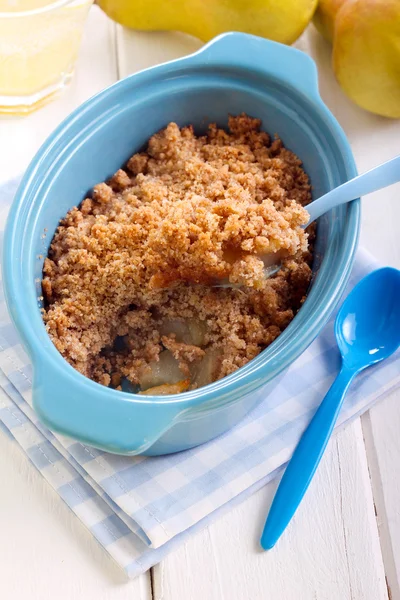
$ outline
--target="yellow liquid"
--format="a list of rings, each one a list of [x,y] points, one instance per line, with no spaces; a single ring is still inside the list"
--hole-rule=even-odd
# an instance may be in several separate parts
[[[61,84],[72,71],[76,61],[85,20],[92,0],[75,0],[58,6],[47,0],[0,0],[0,111],[2,104],[7,104],[7,98],[10,98],[10,105],[18,97],[24,103],[23,98],[46,95],[45,90]],[[34,11],[34,13],[21,15],[22,11]],[[50,11],[44,7],[54,5]]]

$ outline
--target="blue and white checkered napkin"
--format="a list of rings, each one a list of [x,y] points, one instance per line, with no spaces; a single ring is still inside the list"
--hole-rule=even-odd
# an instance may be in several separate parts
[[[332,319],[317,339],[292,366],[267,403],[263,403],[237,426],[226,434],[200,447],[174,455],[153,458],[116,456],[102,452],[52,433],[41,425],[31,407],[32,369],[7,314],[3,292],[0,288],[0,421],[20,445],[36,467],[115,560],[133,577],[158,562],[177,544],[182,542],[197,528],[204,527],[222,511],[249,495],[269,481],[289,458],[301,434],[339,369],[339,355],[334,340]],[[365,411],[379,398],[400,384],[399,353],[395,357],[359,376],[350,391],[339,419],[339,426]],[[360,250],[346,294],[359,279],[377,266],[373,259],[364,251]],[[0,229],[2,235],[6,216],[17,184],[13,182],[0,189]]]

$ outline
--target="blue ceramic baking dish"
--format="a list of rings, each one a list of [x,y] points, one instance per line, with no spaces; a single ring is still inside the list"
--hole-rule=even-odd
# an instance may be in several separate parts
[[[228,114],[246,113],[261,118],[266,131],[279,134],[285,144],[302,159],[313,186],[313,195],[317,197],[356,174],[352,153],[342,130],[319,96],[316,66],[309,57],[295,49],[245,34],[230,33],[217,38],[193,55],[133,75],[117,83],[83,104],[61,124],[40,149],[23,178],[9,216],[4,241],[4,286],[10,313],[33,364],[33,404],[41,419],[49,428],[93,446],[120,454],[161,454],[183,450],[205,442],[230,428],[261,400],[267,400],[288,366],[305,350],[327,321],[339,299],[350,274],[358,239],[360,211],[359,201],[340,207],[320,219],[313,283],[306,302],[290,325],[274,343],[246,366],[229,376],[206,387],[179,395],[146,397],[120,392],[102,386],[77,373],[57,351],[47,335],[40,313],[40,283],[43,260],[58,222],[72,206],[79,204],[93,185],[109,177],[158,130],[175,120],[180,126],[192,123],[199,133],[211,122],[226,126]]]

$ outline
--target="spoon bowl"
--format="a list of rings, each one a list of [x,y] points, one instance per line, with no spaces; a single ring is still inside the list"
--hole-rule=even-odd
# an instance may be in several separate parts
[[[400,339],[400,271],[389,267],[375,271],[366,277],[358,284],[347,298],[337,316],[335,323],[335,333],[344,364],[350,368],[359,370],[378,362],[388,357],[399,347]]]

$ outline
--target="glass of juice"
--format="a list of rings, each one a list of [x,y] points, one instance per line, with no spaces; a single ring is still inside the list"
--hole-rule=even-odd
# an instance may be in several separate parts
[[[0,113],[23,114],[36,109],[64,88],[71,79],[76,61],[86,17],[93,0],[0,0]]]

